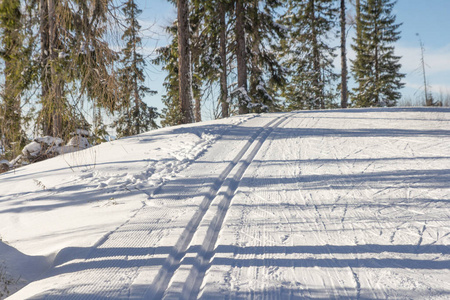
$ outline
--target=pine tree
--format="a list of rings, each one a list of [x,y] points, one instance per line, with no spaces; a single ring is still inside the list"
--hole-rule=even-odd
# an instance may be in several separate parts
[[[391,13],[396,2],[389,0],[367,0],[360,3],[360,16],[357,20],[357,35],[353,47],[356,53],[356,58],[353,62],[352,70],[357,86],[353,89],[354,93],[352,100],[355,106],[361,107],[378,106],[395,106],[401,95],[398,90],[405,85],[400,81],[405,75],[400,72],[401,64],[399,63],[400,57],[394,55],[394,44],[400,37],[400,33],[398,30],[401,24],[395,24],[396,17]]]
[[[121,94],[122,116],[114,122],[118,136],[119,137],[139,134],[148,130],[157,128],[155,120],[158,116],[156,108],[148,106],[142,99],[146,94],[155,94],[156,92],[151,90],[144,85],[145,79],[143,67],[147,66],[145,60],[138,50],[142,45],[140,34],[141,27],[137,18],[142,12],[137,6],[134,0],[128,0],[124,5],[122,9],[125,17],[126,28],[122,36],[122,40],[126,41],[126,46],[122,51],[123,57],[121,60],[122,67],[119,71],[121,86]]]
[[[290,71],[291,80],[285,89],[283,93],[288,103],[289,109],[321,109],[332,106],[336,95],[334,84],[337,77],[333,70],[333,60],[335,57],[334,48],[329,46],[329,40],[335,20],[337,10],[333,0],[309,0],[305,1],[291,0],[285,17],[286,23],[292,27],[289,38],[284,45],[286,59],[284,63],[285,67]]]

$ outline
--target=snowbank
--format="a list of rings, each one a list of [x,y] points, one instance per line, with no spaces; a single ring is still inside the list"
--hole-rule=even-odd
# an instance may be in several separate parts
[[[162,129],[102,144],[75,152],[71,151],[87,145],[85,136],[75,135],[67,145],[61,147],[62,141],[49,137],[38,139],[25,147],[24,154],[34,156],[42,150],[44,144],[61,155],[50,159],[19,168],[0,175],[0,236],[4,239],[0,245],[0,262],[4,262],[10,275],[14,278],[22,278],[11,289],[16,290],[33,280],[56,263],[78,255],[113,230],[147,203],[154,190],[163,183],[172,179],[217,140],[223,131],[255,116],[251,115],[204,123],[200,126],[188,125]]]

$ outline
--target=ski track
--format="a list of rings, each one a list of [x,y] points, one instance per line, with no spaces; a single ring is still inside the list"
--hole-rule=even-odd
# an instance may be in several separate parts
[[[449,178],[450,158],[445,154],[450,152],[449,137],[438,133],[450,127],[449,111],[433,114],[440,122],[418,119],[418,112],[406,111],[402,116],[375,110],[357,111],[347,116],[344,112],[319,112],[266,114],[230,128],[205,153],[190,164],[176,179],[166,182],[153,192],[150,197],[128,220],[106,235],[91,248],[70,252],[66,258],[61,252],[41,283],[49,285],[35,299],[237,299],[447,299],[450,294],[450,205],[450,188],[445,180]],[[45,278],[59,277],[59,286],[51,286]]]
[[[229,255],[217,253],[208,269],[200,298],[260,298],[265,299],[310,298],[375,299],[413,297],[445,299],[449,287],[439,279],[439,272],[422,271],[422,276],[413,276],[411,271],[404,269],[402,259],[430,259],[433,254],[423,254],[424,237],[430,226],[425,224],[426,217],[417,218],[425,213],[432,219],[438,216],[434,231],[449,214],[440,211],[445,205],[440,207],[428,202],[422,204],[414,200],[421,197],[445,199],[449,193],[431,195],[434,191],[422,186],[421,174],[417,171],[411,176],[392,176],[392,187],[368,176],[369,181],[361,181],[359,176],[370,175],[392,167],[381,166],[378,159],[371,159],[370,152],[374,147],[374,143],[353,142],[337,137],[312,136],[303,138],[288,146],[274,138],[265,148],[283,149],[280,159],[263,147],[255,160],[265,163],[255,164],[246,174],[249,183],[259,181],[258,189],[243,186],[237,193],[239,197],[233,200],[229,220],[225,220],[233,230],[223,233],[224,238],[236,231],[234,241],[219,239],[217,248],[234,243],[239,251]],[[375,146],[377,152],[388,159],[397,153],[409,165],[404,170],[421,170],[425,161],[415,158],[427,156],[415,145],[424,145],[423,141],[400,137],[394,138],[380,136],[373,139],[380,140],[382,146]],[[276,236],[280,236],[281,242],[290,241],[292,246],[302,241],[285,237],[300,232],[311,232],[305,235],[305,241],[318,245],[314,260],[302,259],[306,254],[285,252],[285,255],[272,253],[270,249]],[[338,174],[331,184],[326,184],[327,194],[323,190],[311,189],[310,183],[298,181],[293,187],[285,184],[284,191],[273,192],[271,186],[283,185],[283,177],[289,179],[291,174],[298,176],[313,174],[324,167],[332,174]],[[275,157],[280,160],[292,161],[295,156],[301,163],[292,169],[301,169],[300,173],[287,171],[279,178],[270,171],[260,171]],[[302,119],[297,125],[293,119],[284,127],[301,128],[320,127],[319,118]],[[411,245],[408,253],[383,251],[376,256],[368,255],[366,251],[377,253],[385,243],[399,248]],[[335,244],[349,245],[354,251],[346,253],[334,252]],[[220,265],[220,261],[236,261],[228,270]],[[291,259],[293,266],[276,261],[283,256]],[[264,275],[274,261],[278,270]],[[338,228],[347,233],[339,239],[335,233]],[[287,215],[302,225],[284,221]],[[317,259],[324,259],[319,267],[311,267]],[[322,159],[327,162],[316,164],[316,169],[308,165]],[[396,285],[398,278],[404,278],[406,285]],[[401,233],[402,240],[394,240],[404,226],[405,232]],[[393,259],[393,264],[382,262],[384,257]],[[286,280],[282,278],[285,273],[295,274]],[[427,245],[435,245],[436,239],[429,240]],[[418,194],[411,198],[411,187]],[[252,247],[263,248],[252,254]],[[296,164],[285,163],[286,170]],[[429,233],[429,237],[438,237],[438,233]],[[449,256],[441,254],[439,259],[444,260]],[[271,174],[274,179],[259,176]],[[401,194],[408,194],[405,200],[401,200]],[[228,278],[224,283],[220,284],[220,278]],[[252,206],[252,210],[238,206]],[[350,122],[343,126],[351,129]],[[242,261],[249,261],[248,265],[243,265]],[[249,282],[245,278],[256,278]],[[438,149],[433,155],[441,154]],[[284,209],[281,213],[277,206]],[[287,267],[291,272],[282,270]]]

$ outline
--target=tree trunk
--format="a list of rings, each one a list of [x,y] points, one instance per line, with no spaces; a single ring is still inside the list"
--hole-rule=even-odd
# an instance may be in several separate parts
[[[136,42],[136,32],[133,27],[131,36],[131,40],[133,44],[132,49],[133,53],[132,54],[133,60],[132,64],[133,74],[133,84],[134,102],[133,119],[135,123],[135,130],[134,134],[141,134],[141,125],[139,117],[140,115],[140,110],[141,106],[140,103],[141,101],[139,93],[138,78],[138,68]],[[136,19],[136,14],[135,10],[134,1],[133,3],[131,13],[131,19],[134,20]]]
[[[222,71],[220,76],[221,94],[222,119],[229,116],[229,103],[227,102],[228,96],[227,73],[227,62],[226,31],[226,18],[225,5],[223,0],[220,3],[219,11],[220,33],[220,55],[222,63]]]
[[[421,64],[422,68],[424,85],[424,89],[425,105],[428,106],[433,106],[433,102],[431,97],[428,96],[428,89],[426,77],[425,63],[424,58],[424,45],[419,36],[419,40],[421,49]]]
[[[359,50],[357,51],[361,51],[362,37],[361,13],[361,9],[360,0],[356,0],[355,3],[356,17],[355,15],[356,21],[355,19],[356,31],[356,46],[357,46]],[[356,93],[355,98],[359,104],[360,106],[362,100],[361,96],[362,90],[362,82],[360,78],[359,80],[357,80],[358,84],[357,95]],[[360,54],[361,53],[357,53],[357,58]]]
[[[41,90],[42,112],[41,119],[40,121],[42,125],[43,135],[51,135],[52,133],[50,111],[49,99],[50,81],[51,79],[49,61],[49,33],[48,10],[48,4],[47,0],[40,0],[40,35],[41,59],[40,57],[42,71],[40,81],[41,79]]]
[[[257,95],[257,86],[259,85],[259,81],[261,74],[258,57],[260,55],[259,50],[260,39],[259,30],[260,24],[258,16],[258,8],[259,0],[253,0],[252,9],[253,30],[252,35],[253,38],[252,41],[253,44],[251,45],[252,49],[250,79],[250,85],[249,89],[252,96],[253,103],[261,102],[261,99],[255,99],[255,95]],[[255,112],[260,112],[258,111],[252,111]]]
[[[239,93],[239,114],[245,114],[249,112],[247,98],[243,98],[247,93],[247,77],[246,54],[246,43],[245,39],[244,18],[244,9],[243,5],[242,0],[236,0],[236,37],[237,41],[236,50],[237,63],[238,79],[238,88],[242,89],[243,91]]]
[[[379,49],[377,44],[375,47],[374,57],[375,59],[374,65],[375,85],[375,105],[378,106],[379,106],[380,102],[380,95],[378,87],[380,83],[379,82],[380,78],[379,63],[380,60],[379,55]],[[377,37],[378,35],[378,26],[376,22],[375,24],[375,31]]]
[[[201,114],[201,101],[200,96],[196,96],[198,97],[195,97],[194,106],[194,112],[195,122],[200,122],[202,121]]]
[[[312,37],[313,57],[313,68],[314,72],[313,79],[313,84],[316,90],[315,95],[316,99],[313,101],[316,103],[314,108],[319,108],[324,109],[325,105],[323,97],[323,91],[319,90],[321,89],[320,77],[321,79],[320,58],[320,53],[318,47],[317,35],[316,26],[316,20],[315,1],[311,0],[309,1],[311,12],[310,14],[312,27],[311,30]]]
[[[347,78],[348,71],[347,70],[346,47],[346,13],[345,0],[341,0],[340,7],[340,16],[341,38],[341,108],[347,108],[348,97]]]
[[[181,124],[191,123],[193,122],[192,101],[192,92],[191,61],[191,54],[189,41],[190,37],[189,30],[189,7],[188,0],[177,0],[178,14],[178,41],[179,49],[178,47],[179,61],[179,94],[182,117]]]
[[[56,34],[55,5],[54,0],[48,0],[48,12],[49,46],[50,63],[51,75],[51,96],[53,104],[52,117],[52,123],[53,127],[52,134],[55,137],[62,137],[62,119],[63,107],[61,93],[61,81],[55,67],[56,62],[58,58],[58,53],[54,50],[56,50],[56,41],[57,39]]]

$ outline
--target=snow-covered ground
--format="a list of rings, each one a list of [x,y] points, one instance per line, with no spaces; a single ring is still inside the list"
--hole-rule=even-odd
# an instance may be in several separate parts
[[[0,175],[0,268],[5,265],[9,278],[19,279],[9,289],[13,292],[23,287],[9,299],[63,299],[67,298],[90,299],[198,299],[247,299],[334,299],[450,299],[450,108],[394,108],[390,109],[359,109],[250,115],[158,130],[57,157]]]

